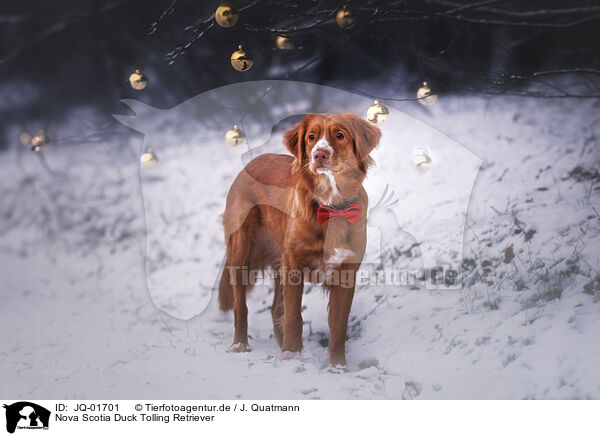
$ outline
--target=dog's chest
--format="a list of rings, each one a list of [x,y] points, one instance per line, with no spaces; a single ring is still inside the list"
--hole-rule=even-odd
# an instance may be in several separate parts
[[[340,193],[335,179],[333,173],[330,171],[321,174],[318,178],[314,190],[314,195],[317,200],[322,204],[329,205],[333,203],[335,199],[339,197]]]
[[[337,268],[345,262],[353,261],[354,256],[354,252],[347,248],[335,248],[331,253],[327,254],[323,253],[313,258],[311,262],[303,268],[304,276],[304,281],[316,284],[320,284],[324,282],[328,274]]]

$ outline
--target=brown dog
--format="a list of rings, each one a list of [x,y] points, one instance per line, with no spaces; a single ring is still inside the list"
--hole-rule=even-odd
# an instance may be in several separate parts
[[[346,365],[345,348],[347,324],[354,293],[355,277],[363,257],[366,245],[366,217],[368,198],[362,184],[368,169],[373,163],[368,153],[378,144],[381,134],[378,128],[351,113],[343,114],[310,114],[284,135],[284,143],[293,156],[266,154],[253,159],[236,178],[229,192],[223,217],[227,255],[219,290],[220,308],[224,311],[234,309],[235,332],[232,351],[248,351],[246,294],[253,285],[253,271],[271,268],[278,273],[276,277],[272,313],[275,337],[283,352],[300,352],[302,345],[302,327],[301,305],[304,279],[322,283],[329,292],[330,363]]]

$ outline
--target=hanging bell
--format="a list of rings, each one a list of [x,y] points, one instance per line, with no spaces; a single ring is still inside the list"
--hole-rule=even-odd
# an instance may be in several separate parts
[[[133,89],[138,90],[142,90],[147,86],[148,82],[147,78],[146,77],[141,70],[137,69],[136,69],[134,73],[130,76],[129,80],[131,85]]]
[[[429,155],[425,150],[420,150],[414,158],[413,163],[415,168],[422,173],[426,172],[430,169],[432,165],[432,161]]]
[[[149,149],[149,150],[141,155],[140,159],[140,163],[143,168],[149,170],[155,168],[158,163],[158,159],[155,153],[152,149]]]
[[[244,49],[242,45],[239,45],[237,50],[232,54],[231,59],[231,63],[234,69],[238,71],[246,71],[250,69],[253,64],[253,60],[252,56],[249,52]]]
[[[338,10],[336,17],[336,21],[338,26],[343,29],[346,30],[350,29],[355,26],[357,20],[354,12],[345,5],[341,8],[343,9]]]
[[[239,11],[232,4],[228,2],[223,2],[217,9],[215,13],[215,19],[218,25],[224,28],[230,28],[236,25],[240,16]]]
[[[423,82],[423,86],[418,89],[417,94],[417,98],[419,102],[423,105],[428,106],[433,105],[437,99],[437,95],[433,93],[433,92],[426,82]]]
[[[389,111],[385,105],[381,104],[379,100],[375,100],[373,104],[368,108],[367,113],[367,120],[372,123],[379,126],[385,123],[389,117]]]
[[[241,145],[246,141],[246,137],[243,131],[235,124],[234,127],[226,132],[225,138],[228,145],[232,147],[237,147]]]
[[[289,37],[281,35],[277,37],[276,42],[276,47],[280,50],[290,50],[294,49],[294,43]]]
[[[51,145],[50,141],[48,137],[42,129],[37,135],[31,138],[31,146],[32,151],[39,153],[44,153],[49,149]]]

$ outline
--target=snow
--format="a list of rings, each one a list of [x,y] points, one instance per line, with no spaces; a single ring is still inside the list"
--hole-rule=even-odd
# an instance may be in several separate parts
[[[0,396],[6,398],[200,398],[285,399],[600,398],[599,288],[583,287],[600,274],[599,189],[598,104],[591,101],[461,97],[441,96],[433,107],[387,102],[392,111],[366,185],[372,208],[389,184],[399,202],[373,218],[369,228],[369,265],[379,263],[385,268],[404,268],[464,261],[462,289],[431,289],[417,280],[414,286],[359,286],[354,299],[348,333],[348,369],[328,367],[326,296],[317,285],[306,286],[304,301],[304,349],[299,357],[283,360],[272,333],[270,306],[272,290],[258,286],[249,296],[250,353],[228,353],[233,339],[232,314],[220,314],[211,293],[224,253],[220,216],[228,186],[248,158],[242,149],[227,148],[221,135],[211,136],[175,111],[182,124],[152,122],[146,136],[53,147],[45,156],[49,174],[37,155],[15,147],[0,157],[0,285],[3,299],[0,308]],[[412,151],[425,147],[432,155],[433,167],[423,175],[412,168]],[[143,144],[158,151],[159,165],[153,171],[140,170],[138,157]],[[262,129],[249,122],[243,126],[253,146],[268,140]],[[270,125],[300,107],[274,109]],[[215,120],[214,130],[224,133],[236,117]],[[265,150],[283,151],[277,129]],[[344,109],[363,114],[367,106],[357,98]],[[444,188],[425,199],[421,193],[430,184]],[[467,218],[463,237],[448,232]],[[505,251],[511,244],[516,258],[504,264]],[[208,116],[196,110],[189,118]],[[420,222],[429,230],[419,235]]]

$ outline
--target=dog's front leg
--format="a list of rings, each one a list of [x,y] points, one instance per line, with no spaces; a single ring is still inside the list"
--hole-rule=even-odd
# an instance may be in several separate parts
[[[303,274],[299,267],[295,263],[291,262],[284,256],[284,260],[282,269],[284,313],[283,318],[283,338],[282,351],[296,352],[300,352],[302,348],[302,336],[303,322],[301,312],[303,288]]]
[[[330,330],[329,351],[329,358],[331,366],[341,365],[346,366],[346,361],[345,348],[348,320],[355,290],[356,270],[356,265],[342,264],[336,271],[340,273],[330,276],[334,279],[324,285],[329,291],[329,312],[328,321]]]

